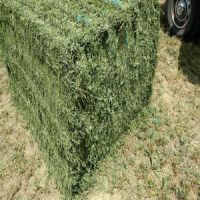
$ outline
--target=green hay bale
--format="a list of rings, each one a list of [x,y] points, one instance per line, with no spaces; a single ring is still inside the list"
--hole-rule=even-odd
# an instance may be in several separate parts
[[[29,123],[31,131],[44,154],[48,164],[49,171],[55,178],[61,190],[68,199],[80,192],[85,179],[97,165],[113,148],[118,139],[128,128],[131,121],[141,109],[147,104],[149,100],[156,61],[156,50],[158,37],[159,15],[158,0],[120,0],[82,0],[78,1],[72,0],[0,0],[0,46],[3,50],[5,61],[10,77],[11,90],[14,101]]]

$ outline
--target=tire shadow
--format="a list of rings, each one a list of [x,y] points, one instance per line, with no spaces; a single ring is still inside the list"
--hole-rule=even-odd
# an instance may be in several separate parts
[[[179,70],[183,71],[183,72],[187,77],[189,81],[193,84],[195,84],[200,85],[200,39],[199,41],[195,41],[185,42],[183,41],[180,49],[179,62]]]
[[[182,40],[179,57],[179,70],[183,72],[183,73],[193,85],[194,84],[200,85],[200,33],[198,37],[199,38],[194,38],[193,41],[186,41]],[[160,5],[160,26],[163,31],[171,36],[171,35],[167,26],[167,22],[165,14],[165,7],[166,5],[164,0],[163,1]]]

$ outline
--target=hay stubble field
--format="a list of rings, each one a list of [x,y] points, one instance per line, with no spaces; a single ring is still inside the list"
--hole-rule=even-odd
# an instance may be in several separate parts
[[[97,171],[94,180],[94,187],[84,194],[91,200],[117,200],[124,199],[128,200],[147,199],[158,199],[199,200],[200,196],[200,44],[185,43],[174,37],[170,37],[161,28],[158,51],[158,64],[156,70],[153,87],[153,91],[150,108],[144,110],[139,119],[133,122],[130,132],[125,135],[123,139],[124,143],[115,155],[108,156]],[[8,76],[5,68],[2,63],[0,66],[0,189],[0,199],[4,200],[15,199],[61,199],[60,191],[56,188],[53,180],[49,179],[46,167],[36,143],[33,140],[27,129],[27,125],[18,113],[13,105],[8,91],[9,85]]]

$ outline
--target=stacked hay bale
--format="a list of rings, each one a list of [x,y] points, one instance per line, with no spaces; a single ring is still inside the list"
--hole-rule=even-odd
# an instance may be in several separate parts
[[[156,48],[158,36],[158,27],[159,21],[157,0],[126,0],[122,1],[116,0],[29,0],[0,0],[0,45],[10,77],[10,86],[14,101],[29,123],[32,132],[47,160],[49,171],[55,178],[59,186],[68,198],[81,191],[81,185],[86,175],[97,166],[98,161],[105,157],[112,149],[117,140],[127,129],[130,123],[135,117],[137,113],[149,100],[156,61]]]

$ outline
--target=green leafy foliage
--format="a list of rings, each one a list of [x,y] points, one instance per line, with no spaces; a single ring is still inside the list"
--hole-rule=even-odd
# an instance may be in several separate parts
[[[156,61],[156,53],[158,36],[159,14],[158,0],[138,0],[134,1],[128,0],[121,1],[83,0],[79,1],[71,0],[32,0],[28,1],[22,0],[0,0],[0,45],[10,77],[11,92],[15,103],[29,123],[31,131],[43,152],[48,164],[50,174],[55,178],[62,191],[68,199],[82,191],[81,186],[97,165],[114,147],[118,139],[128,128],[130,123],[141,109],[147,104],[149,100]]]

